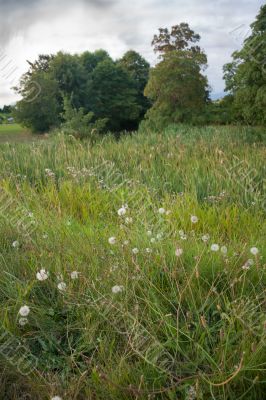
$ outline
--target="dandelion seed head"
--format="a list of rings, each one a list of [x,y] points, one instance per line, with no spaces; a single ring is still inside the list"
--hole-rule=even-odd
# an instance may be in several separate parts
[[[164,213],[165,215],[165,209],[163,208],[159,208],[159,211],[158,209],[159,214],[163,215]]]
[[[71,279],[73,280],[78,279],[79,273],[78,271],[72,271],[70,274]]]
[[[198,222],[198,217],[194,215],[192,215],[191,218],[191,222],[194,224]]]
[[[137,248],[133,248],[132,251],[133,254],[138,254],[139,253],[139,249]]]
[[[37,280],[42,281],[44,281],[48,279],[49,273],[45,271],[47,270],[43,269],[42,269],[38,272],[37,272],[36,276]]]
[[[250,253],[254,255],[256,255],[260,252],[259,251],[257,247],[253,247],[250,249]]]
[[[202,236],[202,241],[206,243],[210,238],[210,235],[206,234]]]
[[[215,252],[219,251],[219,245],[217,244],[212,244],[211,247],[211,251]]]
[[[114,245],[116,242],[116,238],[114,237],[110,237],[108,240],[109,244]]]
[[[147,235],[150,236],[152,235],[152,231],[148,230],[150,231],[147,231]]]
[[[26,317],[28,316],[30,312],[30,308],[26,305],[25,305],[21,307],[19,311],[19,313],[22,317]]]
[[[20,326],[24,326],[28,323],[28,319],[25,317],[21,317],[23,318],[20,318],[18,322]]]
[[[116,294],[122,292],[124,290],[124,286],[120,285],[116,285],[112,287],[112,293]]]
[[[127,210],[125,207],[126,206],[123,206],[117,211],[119,216],[124,216],[126,214]]]
[[[66,283],[64,282],[59,282],[57,286],[60,291],[65,291],[66,289]]]
[[[12,244],[13,249],[14,248],[18,248],[19,246],[19,242],[18,241],[14,241]]]

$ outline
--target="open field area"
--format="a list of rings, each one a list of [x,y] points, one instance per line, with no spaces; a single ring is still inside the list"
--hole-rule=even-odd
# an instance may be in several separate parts
[[[0,143],[7,142],[21,142],[30,140],[32,137],[28,131],[24,128],[17,124],[0,124]]]
[[[177,124],[160,133],[146,131],[123,137],[118,142],[108,135],[93,146],[65,135],[53,135],[48,140],[25,143],[0,143],[1,187],[0,238],[1,263],[0,297],[1,301],[0,370],[0,399],[11,400],[23,399],[48,400],[55,396],[65,399],[81,400],[94,399],[213,399],[218,400],[263,399],[266,390],[265,243],[266,232],[265,211],[265,131],[253,128],[225,127],[193,128]]]

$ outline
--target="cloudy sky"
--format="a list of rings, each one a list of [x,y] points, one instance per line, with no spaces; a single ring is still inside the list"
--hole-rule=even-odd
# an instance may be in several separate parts
[[[194,31],[201,35],[201,45],[207,53],[209,66],[207,73],[215,97],[223,92],[222,68],[223,64],[229,61],[231,53],[241,46],[242,41],[249,32],[249,26],[258,13],[260,6],[264,4],[266,0],[88,0],[0,0],[0,106],[14,102],[17,98],[11,88],[18,83],[20,75],[27,70],[26,60],[34,61],[39,54],[52,53],[62,50],[74,53],[101,48],[107,49],[113,58],[118,58],[126,51],[132,48],[139,52],[153,64],[157,61],[150,44],[153,36],[159,27],[169,27],[181,22],[188,22]]]

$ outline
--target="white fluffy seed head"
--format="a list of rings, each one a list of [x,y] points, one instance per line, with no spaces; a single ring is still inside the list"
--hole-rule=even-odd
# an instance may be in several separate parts
[[[23,317],[18,320],[20,321],[18,321],[20,326],[24,326],[28,323],[28,319],[25,317]]]
[[[47,270],[43,269],[42,269],[38,272],[37,272],[36,276],[37,280],[42,281],[44,281],[48,279],[49,273],[45,271]]]
[[[125,207],[126,206],[122,206],[118,211],[118,215],[120,216],[124,216],[125,215],[127,211]]]
[[[19,313],[22,317],[26,317],[28,316],[30,312],[30,308],[26,305],[25,305],[21,307],[19,311]]]
[[[116,285],[112,287],[112,293],[116,294],[122,292],[124,289],[125,288],[121,285]]]
[[[212,244],[211,247],[211,251],[215,252],[219,251],[219,245],[217,244]]]
[[[257,247],[253,247],[250,249],[250,253],[254,255],[256,255],[260,252],[259,251]]]
[[[72,271],[70,274],[72,280],[78,279],[79,272],[77,271]]]
[[[109,244],[114,245],[116,242],[116,238],[114,237],[110,237],[108,240]]]
[[[60,282],[57,286],[60,291],[65,291],[66,289],[66,283],[64,282]]]

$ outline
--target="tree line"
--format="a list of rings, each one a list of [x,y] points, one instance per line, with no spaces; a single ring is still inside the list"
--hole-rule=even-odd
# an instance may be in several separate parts
[[[46,132],[61,125],[70,133],[83,137],[95,132],[135,130],[143,119],[155,126],[164,126],[170,123],[182,122],[189,123],[228,123],[241,122],[256,125],[265,125],[266,118],[266,5],[261,8],[255,21],[251,26],[251,34],[244,42],[242,49],[232,54],[233,60],[224,66],[224,76],[227,94],[223,99],[215,102],[210,100],[210,89],[207,78],[204,73],[207,66],[207,56],[199,44],[200,36],[191,29],[187,23],[178,24],[170,28],[160,28],[158,33],[154,36],[152,43],[154,51],[158,56],[158,63],[153,67],[139,54],[133,50],[127,51],[121,59],[113,60],[105,50],[101,50],[73,55],[61,52],[54,55],[42,55],[33,63],[29,62],[29,71],[22,76],[19,86],[14,89],[23,97],[16,105],[14,113],[17,121],[36,132]],[[41,89],[37,97],[29,101],[33,88],[36,84]]]

